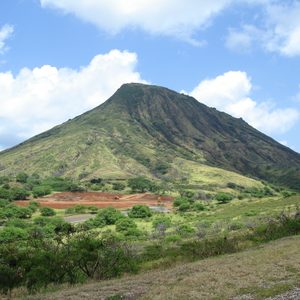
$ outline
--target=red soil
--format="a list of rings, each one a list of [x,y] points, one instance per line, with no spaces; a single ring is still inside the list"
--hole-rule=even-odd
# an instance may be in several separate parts
[[[167,196],[161,196],[147,193],[141,194],[124,195],[118,194],[98,192],[74,192],[76,193],[68,192],[61,193],[56,193],[51,195],[36,199],[35,201],[39,202],[41,206],[44,206],[59,209],[68,208],[72,207],[76,205],[95,206],[101,208],[110,206],[121,209],[129,208],[137,204],[142,204],[150,206],[162,205],[166,207],[172,207],[173,197]],[[27,206],[29,202],[27,201],[15,201],[16,204],[20,206]]]

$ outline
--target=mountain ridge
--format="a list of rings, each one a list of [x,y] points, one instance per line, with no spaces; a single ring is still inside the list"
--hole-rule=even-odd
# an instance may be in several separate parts
[[[94,172],[97,168],[101,169],[112,168],[110,173],[116,177],[123,172],[129,176],[141,173],[147,176],[161,177],[165,175],[172,175],[172,166],[176,158],[220,168],[256,178],[288,186],[300,190],[300,155],[250,126],[244,120],[236,118],[205,105],[191,97],[162,87],[137,83],[123,84],[106,102],[87,112],[30,139],[12,148],[0,153],[0,173],[5,173],[10,170],[15,173],[19,167],[42,172],[51,170],[52,174],[62,175],[72,173],[70,170],[76,170],[76,176],[85,173],[87,177],[98,175],[102,172]],[[65,153],[61,153],[63,148]]]

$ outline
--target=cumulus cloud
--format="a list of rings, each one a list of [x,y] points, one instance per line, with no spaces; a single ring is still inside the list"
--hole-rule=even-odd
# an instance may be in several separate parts
[[[262,102],[261,103],[257,102],[250,97],[252,86],[251,80],[245,72],[237,71],[229,71],[215,78],[202,81],[190,94],[201,102],[237,117],[241,117],[254,127],[268,134],[283,133],[287,131],[296,123],[300,116],[298,111],[293,108],[276,108],[272,103]]]
[[[283,55],[292,57],[295,56],[300,55],[300,1],[286,1],[286,3],[281,3],[273,1],[266,1],[261,3],[263,12],[262,17],[262,24],[258,25],[248,24],[244,25],[240,28],[229,29],[228,35],[226,41],[227,47],[234,50],[248,49],[255,45],[260,45],[266,51],[279,53]]]
[[[146,82],[141,79],[140,74],[135,70],[137,62],[137,54],[125,51],[113,50],[108,53],[95,56],[88,65],[78,70],[66,68],[58,68],[48,65],[32,69],[24,68],[15,76],[10,72],[0,73],[0,147],[6,147],[39,133],[102,103],[105,100],[118,88],[124,83],[133,82]]]
[[[0,28],[0,54],[2,54],[6,49],[6,40],[10,38],[14,31],[14,30],[13,26],[9,25],[10,24],[6,24]]]
[[[188,40],[195,43],[197,42],[191,37],[196,30],[207,27],[214,16],[221,12],[234,1],[232,0],[215,0],[211,1],[201,0],[130,0],[126,1],[122,0],[91,0],[87,1],[83,0],[40,0],[42,7],[56,8],[65,13],[70,13],[85,21],[89,22],[110,33],[114,34],[125,28],[140,28],[152,34],[162,34]]]

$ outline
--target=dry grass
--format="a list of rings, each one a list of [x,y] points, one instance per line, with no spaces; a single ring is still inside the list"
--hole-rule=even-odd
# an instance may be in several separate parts
[[[51,294],[32,297],[27,299],[70,299],[74,300],[81,299],[132,299],[171,300],[200,299],[263,299],[280,294],[292,289],[300,283],[300,235],[275,241],[253,249],[236,254],[221,256],[187,264],[183,264],[164,270],[157,270],[137,275],[99,283],[93,283],[62,290]]]

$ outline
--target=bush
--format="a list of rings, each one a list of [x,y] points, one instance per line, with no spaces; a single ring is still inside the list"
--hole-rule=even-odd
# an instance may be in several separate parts
[[[4,218],[9,219],[13,218],[26,219],[30,218],[32,214],[32,210],[27,207],[19,207],[13,204],[11,204],[2,209],[1,213],[1,217]]]
[[[40,207],[40,203],[35,201],[30,201],[28,207],[33,213],[37,211],[38,208]]]
[[[16,227],[5,227],[1,230],[0,231],[0,243],[7,243],[16,241],[21,240],[25,240],[28,236],[26,230]]]
[[[22,188],[19,188],[15,187],[10,190],[11,200],[26,200],[27,198],[30,194],[28,191]]]
[[[114,182],[113,184],[112,182],[112,186],[113,190],[121,191],[125,189],[126,185],[125,187],[125,184],[117,182]]]
[[[76,183],[71,179],[70,178],[54,177],[48,177],[41,181],[41,185],[44,186],[49,186],[52,190],[53,191],[62,192],[67,191],[76,192],[80,192],[84,190],[83,188]]]
[[[215,196],[215,198],[219,203],[224,204],[230,202],[233,198],[233,196],[232,195],[228,193],[221,192],[219,193]]]
[[[191,199],[193,199],[194,195],[195,197],[195,193],[194,191],[186,190],[182,190],[179,192],[181,197]]]
[[[55,210],[49,207],[42,207],[41,209],[40,207],[41,216],[47,217],[56,215],[56,214]]]
[[[206,209],[205,205],[201,202],[200,201],[196,201],[193,205],[193,210],[198,211],[204,211]]]
[[[189,210],[190,208],[191,207],[189,202],[182,202],[178,208],[179,211],[181,212],[185,212]]]
[[[189,225],[187,224],[183,224],[179,225],[176,229],[176,231],[177,231],[179,235],[184,236],[188,236],[194,233],[195,233],[195,229]]]
[[[156,217],[152,222],[152,227],[156,229],[158,226],[162,225],[166,228],[167,228],[171,227],[172,223],[170,218],[166,216],[160,216]]]
[[[97,214],[95,218],[89,220],[84,223],[87,228],[99,228],[103,227],[107,225],[113,225],[120,219],[125,218],[125,217],[121,212],[116,209],[112,207],[106,207],[108,208],[101,209]]]
[[[132,218],[144,218],[151,217],[152,213],[149,207],[145,205],[134,205],[130,211],[129,210],[128,216]]]
[[[0,199],[9,200],[11,200],[12,199],[10,191],[8,189],[0,188]]]
[[[132,219],[128,218],[121,218],[123,219],[119,219],[116,223],[116,231],[119,232],[120,232],[126,235],[131,232],[137,229],[137,225],[136,224]]]
[[[124,215],[118,210],[112,207],[108,207],[99,211],[96,217],[104,220],[105,225],[112,225],[116,223],[119,219],[124,218]]]
[[[26,183],[28,178],[29,178],[28,174],[24,173],[26,172],[22,172],[16,175],[16,181],[22,183]]]
[[[119,276],[125,272],[136,272],[138,268],[137,265],[137,261],[132,252],[126,245],[121,243],[115,238],[111,236],[110,237],[100,238],[85,233],[85,234],[75,238],[71,245],[72,253],[71,255],[74,259],[79,269],[83,271],[87,277],[99,280],[107,279]]]
[[[189,203],[189,200],[187,198],[183,197],[177,197],[173,202],[173,206],[175,207],[179,207],[182,203],[187,203],[185,202]]]
[[[131,189],[134,192],[138,192],[143,193],[147,191],[156,192],[158,188],[155,183],[154,183],[146,178],[139,176],[141,177],[131,178],[128,181],[128,185]]]
[[[50,186],[35,186],[34,188],[33,186],[32,193],[34,198],[45,196],[51,194],[52,191]]]

